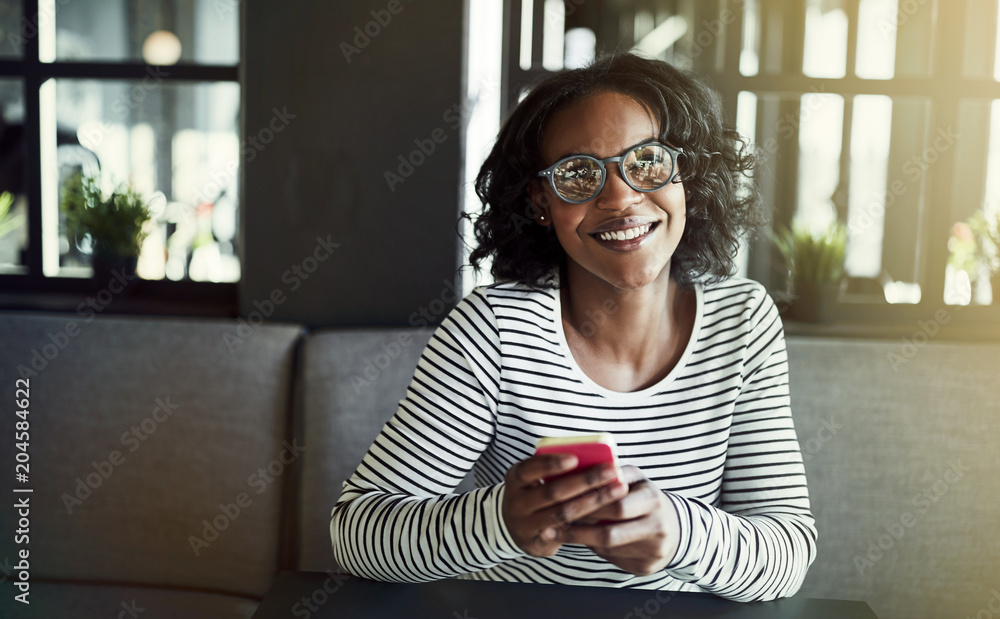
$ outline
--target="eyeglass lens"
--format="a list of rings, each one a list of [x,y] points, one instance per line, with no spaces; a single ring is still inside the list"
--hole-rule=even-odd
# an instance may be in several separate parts
[[[633,188],[642,191],[653,191],[665,185],[673,175],[673,161],[667,149],[657,143],[638,147],[628,152],[620,165],[621,172]],[[556,190],[563,199],[579,202],[588,200],[595,197],[602,185],[602,168],[596,159],[586,156],[580,156],[568,160],[556,167],[552,177]]]

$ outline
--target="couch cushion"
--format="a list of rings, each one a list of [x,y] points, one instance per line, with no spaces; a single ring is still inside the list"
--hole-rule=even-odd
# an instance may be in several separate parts
[[[232,320],[99,317],[89,322],[74,315],[37,315],[0,313],[2,397],[9,407],[15,399],[15,378],[22,372],[30,375],[30,459],[31,514],[30,551],[31,577],[188,587],[262,597],[277,570],[286,463],[280,462],[290,411],[290,386],[297,341],[302,332],[299,326],[275,325],[242,328]],[[15,423],[2,423],[0,437],[8,451],[14,440]],[[13,530],[14,509],[0,509],[0,530]],[[0,556],[14,556],[13,536],[2,537]],[[191,537],[201,539],[209,545],[192,548]]]
[[[343,483],[352,474],[383,425],[396,411],[399,401],[403,398],[423,349],[430,337],[431,330],[403,329],[383,330],[323,330],[306,335],[302,353],[302,419],[296,431],[307,447],[302,470],[298,512],[298,569],[314,571],[333,571],[339,569],[333,558],[329,527],[330,513],[342,490]]]
[[[866,600],[881,618],[975,616],[992,598],[1000,583],[1000,479],[997,453],[1000,442],[1000,400],[997,387],[1000,346],[931,342],[921,347],[905,348],[902,341],[871,341],[788,337],[793,415],[804,456],[813,511],[817,519],[818,554],[799,595]]]
[[[144,619],[249,619],[260,603],[254,599],[208,592],[187,591],[142,587],[131,587],[95,584],[84,584],[33,582],[31,588],[31,604],[27,606],[18,603],[10,604],[10,599],[3,599],[2,607],[11,611],[2,613],[5,619],[71,618],[82,619],[94,617],[122,618],[137,617]]]

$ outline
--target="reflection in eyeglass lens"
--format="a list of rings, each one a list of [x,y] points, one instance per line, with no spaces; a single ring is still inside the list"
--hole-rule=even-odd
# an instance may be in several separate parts
[[[570,200],[585,200],[594,196],[600,186],[602,174],[600,167],[595,161],[586,158],[570,159],[555,169],[554,176],[555,184],[560,195],[564,198]]]
[[[621,164],[622,172],[636,189],[647,191],[659,189],[669,180],[673,172],[673,163],[668,151],[660,145],[653,144],[638,147],[628,153]],[[566,200],[579,202],[589,200],[596,195],[601,185],[604,172],[598,162],[592,158],[580,156],[563,162],[554,170],[553,179],[559,195]]]
[[[672,161],[667,151],[662,147],[655,145],[641,147],[629,153],[623,164],[623,169],[628,178],[637,188],[648,190],[656,189],[666,183],[672,172]]]

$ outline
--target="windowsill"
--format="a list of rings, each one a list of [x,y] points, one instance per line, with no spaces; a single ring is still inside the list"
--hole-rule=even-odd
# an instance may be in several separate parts
[[[801,337],[820,337],[860,339],[886,339],[897,340],[903,338],[911,341],[914,337],[923,338],[917,334],[927,335],[928,340],[976,342],[993,342],[1000,341],[1000,324],[976,324],[969,322],[950,322],[945,325],[932,320],[908,322],[871,322],[853,321],[849,322],[811,323],[784,320],[784,328],[786,336]]]
[[[127,315],[152,315],[236,318],[238,311],[238,299],[237,284],[227,284],[191,282],[166,282],[174,286],[163,286],[164,282],[149,282],[141,280],[132,284],[129,290],[121,293],[110,295],[104,290],[79,289],[84,282],[75,286],[73,290],[24,290],[0,292],[0,311],[20,311],[61,312],[83,317],[108,314]]]

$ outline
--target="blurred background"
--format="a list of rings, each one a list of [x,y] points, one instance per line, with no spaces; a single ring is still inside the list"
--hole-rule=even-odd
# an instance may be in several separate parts
[[[67,179],[77,173],[94,176],[105,194],[126,183],[146,198],[149,209],[134,270],[140,280],[106,306],[108,312],[244,316],[276,289],[288,297],[269,317],[317,326],[408,325],[413,312],[452,288],[467,292],[490,278],[464,267],[471,238],[457,216],[480,208],[471,185],[504,117],[539,79],[551,72],[584,65],[600,54],[633,50],[704,74],[719,91],[729,120],[757,147],[764,161],[754,176],[774,212],[774,224],[822,234],[838,224],[846,233],[843,268],[826,320],[836,329],[887,332],[949,307],[956,337],[979,337],[999,323],[997,236],[1000,210],[1000,0],[496,0],[257,4],[227,0],[0,0],[0,307],[73,311],[84,297],[107,284],[93,269],[94,239],[70,229],[63,207]],[[740,255],[740,272],[765,283],[778,300],[794,298],[788,266],[766,234],[747,240]],[[331,260],[308,262],[320,237],[339,245]]]
[[[864,598],[883,616],[983,616],[993,611],[998,586],[996,345],[1000,340],[1000,0],[372,0],[287,2],[223,0],[0,0],[0,313],[6,377],[45,371],[34,386],[36,475],[51,491],[34,493],[42,519],[32,538],[33,578],[61,587],[76,579],[128,581],[128,600],[140,582],[165,595],[173,585],[240,594],[242,615],[280,567],[324,564],[295,562],[300,547],[311,561],[327,543],[326,515],[354,446],[364,449],[400,396],[420,348],[372,327],[424,327],[440,321],[463,294],[490,279],[465,267],[472,239],[459,214],[480,209],[471,185],[506,116],[539,79],[609,53],[635,51],[693,70],[718,89],[726,118],[755,146],[762,160],[753,177],[773,213],[773,229],[743,240],[739,273],[764,283],[782,311],[792,375],[790,386],[814,511],[821,526],[819,557],[802,592],[808,596]],[[191,558],[186,540],[199,521],[246,486],[246,474],[297,437],[310,439],[310,455],[239,523],[247,536],[230,535],[214,550],[223,562]],[[60,492],[78,483],[125,442],[118,431],[152,422],[153,399],[169,395],[185,407],[81,515],[70,522]],[[97,314],[221,317],[229,320],[108,320],[74,331]],[[946,472],[960,465],[969,473],[953,487]],[[898,534],[913,511],[920,527]],[[415,343],[430,332],[407,328]]]

